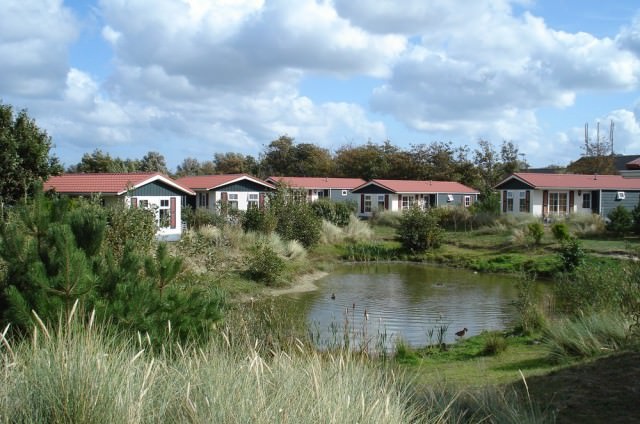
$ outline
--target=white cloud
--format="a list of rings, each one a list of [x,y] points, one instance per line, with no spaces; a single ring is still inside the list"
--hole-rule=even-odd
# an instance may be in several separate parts
[[[64,7],[62,0],[5,0],[2,4],[2,11],[0,15],[0,57],[4,58],[0,62],[0,93],[30,97],[49,96],[56,95],[63,88],[68,68],[68,47],[77,35],[77,23],[69,10]]]

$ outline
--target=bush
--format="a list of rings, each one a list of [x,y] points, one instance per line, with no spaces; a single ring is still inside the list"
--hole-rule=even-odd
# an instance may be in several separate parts
[[[567,223],[572,233],[579,237],[594,235],[598,235],[604,233],[606,229],[605,221],[601,215],[590,213],[577,213],[569,215],[565,222]]]
[[[245,232],[260,232],[266,234],[272,233],[277,228],[277,218],[273,212],[266,208],[257,208],[253,207],[248,209],[241,217],[241,223],[242,227]]]
[[[507,350],[508,345],[506,340],[504,336],[497,332],[486,333],[484,346],[482,350],[482,354],[489,356],[497,355]]]
[[[564,222],[555,222],[551,227],[551,231],[554,237],[557,241],[562,242],[567,240],[571,237],[570,234],[568,225]]]
[[[620,205],[613,209],[607,216],[610,220],[607,226],[607,230],[616,234],[616,235],[621,236],[630,232],[632,228],[633,223],[632,218],[632,214],[624,206]]]
[[[527,234],[533,241],[534,245],[539,245],[541,242],[544,235],[544,227],[542,223],[537,221],[528,224],[527,229]]]
[[[326,199],[321,199],[310,204],[314,213],[320,218],[328,221],[338,226],[342,227],[348,225],[351,214],[355,213],[356,205],[351,202],[336,202]]]
[[[203,208],[198,208],[194,209],[190,207],[185,207],[182,211],[182,218],[186,223],[188,228],[196,230],[202,227],[207,226],[213,226],[219,223],[219,217],[213,212]]]
[[[284,261],[271,246],[261,241],[253,247],[246,260],[247,264],[247,271],[249,276],[253,279],[257,281],[263,282],[268,285],[274,285],[279,279],[284,272],[285,265]]]
[[[387,211],[374,211],[370,221],[372,225],[386,226],[399,229],[402,217],[402,212],[385,210]]]
[[[279,187],[276,191],[269,194],[269,213],[274,215],[276,224],[275,230],[284,240],[296,240],[300,242],[307,248],[317,244],[320,239],[320,234],[322,221],[313,211],[310,204],[304,199],[296,198],[294,194],[285,187]]]
[[[399,230],[398,231],[400,240],[404,248],[411,251],[422,252],[428,249],[437,248],[441,245],[444,235],[444,230],[439,226],[437,217],[434,214],[432,209],[425,211],[421,210],[419,206],[414,206],[403,213]]]
[[[563,271],[571,273],[580,266],[585,263],[586,254],[582,248],[581,243],[576,238],[569,238],[562,241],[562,245],[559,253],[561,262],[561,267]]]

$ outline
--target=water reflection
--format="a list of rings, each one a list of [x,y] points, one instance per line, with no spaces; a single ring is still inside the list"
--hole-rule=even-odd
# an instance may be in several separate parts
[[[466,337],[478,334],[484,330],[500,330],[511,325],[515,315],[514,301],[517,297],[514,277],[479,274],[464,270],[413,264],[344,265],[317,283],[319,290],[314,292],[292,295],[288,297],[305,307],[308,324],[324,343],[334,343],[344,338],[346,332],[351,338],[352,343],[374,345],[381,340],[388,348],[400,337],[413,347],[437,342],[435,335],[445,327],[444,342],[450,343],[456,340],[455,332],[467,327]]]

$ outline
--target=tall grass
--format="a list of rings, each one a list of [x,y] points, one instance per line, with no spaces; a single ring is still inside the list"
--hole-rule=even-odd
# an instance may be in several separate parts
[[[348,224],[342,228],[326,220],[322,222],[320,241],[325,244],[338,244],[346,241],[353,243],[361,242],[371,240],[373,237],[373,231],[367,221],[360,220],[359,218],[352,214],[350,215]]]
[[[418,422],[413,409],[407,406],[407,388],[391,374],[385,373],[368,362],[348,355],[320,354],[301,349],[302,353],[274,351],[264,356],[250,345],[240,349],[231,348],[231,344],[211,342],[203,348],[169,345],[152,353],[146,340],[129,339],[109,334],[109,330],[91,329],[76,324],[69,327],[62,325],[59,331],[48,330],[50,337],[38,329],[31,339],[4,345],[1,353],[0,422],[58,423],[163,423],[170,422],[263,423],[285,422],[292,423],[318,422],[337,423],[357,422],[366,423],[397,423]]]
[[[632,342],[630,335],[630,322],[627,317],[619,313],[605,312],[600,312],[576,318],[558,320],[554,325],[549,325],[545,331],[544,339],[549,351],[552,360],[559,363],[568,361],[575,358],[588,358],[610,353],[627,346]]]

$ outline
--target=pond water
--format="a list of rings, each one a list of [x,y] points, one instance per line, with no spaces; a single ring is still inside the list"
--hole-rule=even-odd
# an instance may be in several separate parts
[[[314,338],[321,347],[341,345],[347,336],[351,345],[371,348],[392,347],[399,338],[415,347],[441,343],[450,343],[459,338],[454,334],[464,328],[468,329],[465,337],[476,335],[485,330],[501,330],[512,325],[516,313],[514,302],[517,298],[514,276],[480,274],[465,270],[405,263],[379,263],[366,265],[358,264],[341,266],[329,275],[317,282],[319,289],[313,292],[288,295],[287,302],[292,301],[302,308]]]

